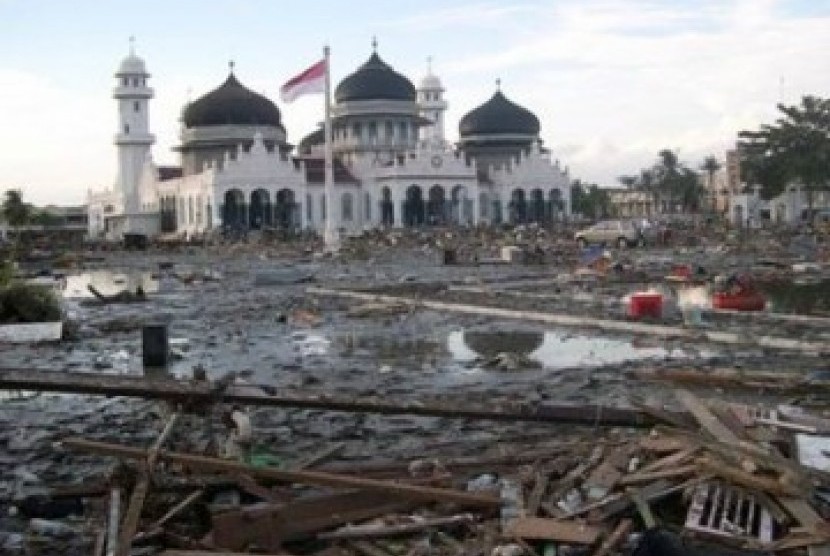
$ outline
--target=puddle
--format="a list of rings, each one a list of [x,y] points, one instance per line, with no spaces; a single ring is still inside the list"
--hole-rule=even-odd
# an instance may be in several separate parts
[[[759,286],[769,298],[771,310],[777,312],[803,314],[830,314],[830,280],[825,280],[812,283],[805,283],[789,282],[760,284]]]
[[[489,332],[457,330],[449,334],[447,344],[453,360],[464,362],[469,362],[481,357],[488,359],[500,352],[520,354],[548,368],[567,368],[581,366],[599,366],[641,360],[671,357],[689,357],[690,353],[681,349],[667,349],[660,347],[638,347],[632,342],[603,337],[572,335],[550,331],[542,332]]]
[[[135,291],[139,286],[147,293],[157,293],[159,289],[159,279],[154,277],[151,272],[137,272],[131,273],[102,270],[100,271],[92,271],[76,275],[67,276],[63,293],[64,298],[89,298],[94,297],[87,287],[91,285],[103,295],[114,295],[124,290]]]

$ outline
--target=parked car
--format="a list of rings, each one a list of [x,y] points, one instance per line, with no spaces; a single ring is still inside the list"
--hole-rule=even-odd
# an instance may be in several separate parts
[[[642,234],[635,222],[626,220],[605,220],[597,223],[585,229],[576,232],[575,238],[582,248],[590,244],[598,244],[615,245],[622,248],[632,246],[640,245],[644,243]]]

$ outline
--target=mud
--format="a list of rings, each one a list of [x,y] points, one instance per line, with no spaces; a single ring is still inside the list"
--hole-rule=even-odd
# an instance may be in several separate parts
[[[604,280],[574,279],[565,265],[522,266],[518,265],[442,266],[436,248],[398,246],[339,258],[313,257],[306,253],[267,255],[250,250],[197,249],[176,252],[106,253],[102,260],[68,275],[68,317],[78,325],[73,340],[54,344],[0,346],[2,367],[140,374],[141,369],[141,326],[150,323],[167,324],[175,358],[166,372],[187,378],[199,367],[215,379],[233,372],[241,380],[275,386],[281,391],[344,393],[404,401],[434,399],[486,405],[501,400],[532,403],[546,401],[620,405],[665,399],[667,387],[630,380],[627,371],[645,368],[719,368],[808,372],[826,367],[826,359],[813,355],[637,336],[600,334],[590,329],[554,329],[529,323],[405,308],[365,319],[348,313],[357,303],[306,294],[308,283],[456,302],[611,318],[623,318],[622,296],[658,283],[678,261],[703,266],[710,273],[750,267],[755,259],[704,250],[625,251],[619,254],[625,270]],[[0,551],[4,554],[53,553],[57,537],[63,554],[89,554],[96,524],[84,518],[63,521],[72,531],[36,530],[19,506],[22,500],[50,492],[48,485],[101,481],[113,467],[105,459],[65,452],[55,444],[66,435],[148,446],[163,422],[165,407],[146,401],[62,395],[8,396],[0,401],[0,516]],[[507,452],[552,438],[580,437],[585,431],[574,427],[462,421],[421,417],[360,415],[303,410],[261,409],[252,412],[258,449],[287,464],[336,441],[347,441],[339,461],[404,460],[436,453],[447,456]],[[707,314],[705,327],[827,341],[827,328]],[[83,292],[90,279],[102,292],[142,286],[149,299],[143,303],[100,305]],[[178,439],[193,446],[206,446],[222,431],[217,415],[193,418]],[[517,292],[550,294],[549,299],[465,292],[449,287],[482,284]],[[494,368],[484,363],[503,352],[521,355],[511,370]],[[668,311],[660,323],[682,324],[680,313]],[[304,280],[287,279],[292,273]],[[280,280],[262,279],[279,274]]]

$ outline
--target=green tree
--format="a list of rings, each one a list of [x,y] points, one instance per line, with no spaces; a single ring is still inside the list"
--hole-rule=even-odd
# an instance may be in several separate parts
[[[595,184],[584,184],[579,180],[575,180],[572,185],[571,195],[572,209],[575,212],[594,219],[600,219],[608,216],[610,209],[610,202],[608,192],[600,188]]]
[[[16,228],[25,225],[30,222],[33,212],[33,208],[30,204],[23,202],[21,191],[13,189],[5,191],[5,197],[0,208],[0,213],[9,225]]]
[[[638,182],[638,177],[630,175],[622,175],[617,178],[618,181],[627,188],[630,189],[634,188]]]
[[[813,191],[830,188],[830,100],[812,96],[804,96],[798,105],[789,106],[782,104],[776,105],[780,115],[774,123],[762,125],[757,131],[743,131],[739,133],[739,146],[742,156],[742,172],[751,185],[760,185],[762,194],[766,198],[771,198],[781,193],[789,184],[798,183],[805,187],[811,207]]]

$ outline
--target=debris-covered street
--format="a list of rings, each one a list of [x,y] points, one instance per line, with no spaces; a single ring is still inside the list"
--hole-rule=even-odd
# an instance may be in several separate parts
[[[749,248],[738,236],[677,238],[671,245],[589,252],[536,227],[508,231],[374,233],[348,240],[337,255],[321,255],[318,244],[251,238],[246,242],[77,253],[59,270],[50,259],[32,260],[20,269],[61,288],[65,318],[61,342],[0,343],[0,448],[0,545],[4,554],[493,554],[821,554],[830,549],[830,534],[824,522],[830,473],[830,418],[826,414],[828,325],[826,247],[820,240],[769,235]],[[717,311],[703,302],[723,276],[751,276],[769,305],[761,312]],[[631,313],[636,292],[660,292],[663,302],[658,315]],[[152,331],[164,333],[164,368],[145,366]]]

